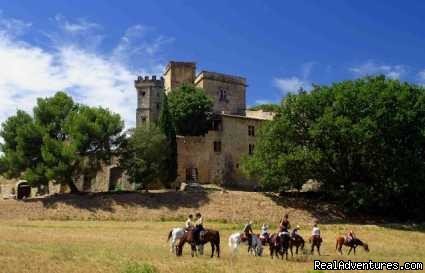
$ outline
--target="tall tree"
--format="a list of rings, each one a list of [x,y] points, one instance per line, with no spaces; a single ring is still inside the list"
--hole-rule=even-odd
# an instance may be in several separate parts
[[[177,134],[184,135],[190,135],[194,136],[206,134],[208,130],[208,118],[209,114],[212,110],[212,101],[205,93],[202,89],[194,87],[193,85],[183,85],[169,93],[169,105],[176,129]]]
[[[394,216],[405,217],[423,217],[424,204],[417,201],[425,192],[425,132],[425,88],[380,76],[340,82],[329,86],[315,86],[311,92],[302,92],[285,98],[275,119],[265,126],[259,135],[254,155],[246,160],[244,167],[248,173],[258,176],[264,185],[277,189],[297,188],[308,179],[314,179],[322,183],[322,189],[340,200],[345,208],[358,211],[385,212],[391,209]]]
[[[134,183],[143,189],[147,189],[149,185],[158,181],[158,183],[162,173],[166,171],[166,163],[168,151],[167,141],[165,136],[158,127],[153,124],[138,127],[130,138],[125,140],[121,146],[121,155],[119,163],[122,168],[126,171],[130,182]]]
[[[123,122],[119,116],[105,109],[88,107],[74,104],[73,99],[63,92],[58,92],[51,98],[38,99],[34,112],[34,119],[20,110],[17,115],[9,118],[2,126],[0,134],[4,139],[4,144],[0,147],[4,154],[0,159],[6,166],[0,171],[10,177],[17,177],[22,176],[34,185],[45,184],[49,181],[68,185],[72,192],[79,192],[74,182],[78,176],[89,170],[94,171],[98,169],[102,161],[109,161],[121,139],[121,132],[123,128]]]
[[[164,94],[162,98],[161,111],[158,125],[162,132],[165,136],[167,141],[168,147],[168,156],[166,160],[166,172],[164,172],[163,182],[166,187],[169,187],[172,182],[174,182],[177,176],[177,151],[176,132],[172,116],[169,108],[167,95]]]

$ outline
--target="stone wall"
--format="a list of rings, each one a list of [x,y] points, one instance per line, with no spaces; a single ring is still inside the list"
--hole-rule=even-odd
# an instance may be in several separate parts
[[[254,134],[265,120],[248,118],[243,116],[225,115],[221,115],[222,126],[220,131],[210,131],[204,136],[195,137],[185,136],[179,136],[177,140],[178,146],[178,176],[177,181],[181,183],[186,181],[186,173],[188,168],[196,168],[198,172],[198,182],[203,183],[212,183],[245,188],[254,188],[257,183],[248,179],[241,171],[241,161],[243,156],[248,156],[249,148],[249,144],[254,145],[255,150],[256,137],[248,135],[248,126],[254,126]],[[220,142],[221,148],[219,152],[214,151],[214,142]]]
[[[164,85],[166,94],[180,85],[186,83],[190,84],[194,82],[195,78],[196,68],[196,64],[192,62],[178,62],[170,61],[165,70],[164,75]]]
[[[212,98],[214,104],[213,107],[214,112],[219,113],[245,115],[246,105],[246,80],[241,77],[233,76],[212,72],[202,71],[197,77],[194,83],[198,87],[202,88],[209,97]]]

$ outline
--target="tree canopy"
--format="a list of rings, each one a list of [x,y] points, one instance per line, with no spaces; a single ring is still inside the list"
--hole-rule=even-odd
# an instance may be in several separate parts
[[[162,182],[167,187],[169,187],[173,181],[174,182],[177,177],[177,149],[176,132],[173,119],[169,108],[167,95],[162,96],[161,110],[158,124],[161,131],[165,136],[166,138],[168,149],[168,155],[166,161],[166,168],[163,174]]]
[[[330,86],[315,86],[311,92],[302,92],[285,98],[275,119],[267,124],[260,130],[254,155],[245,159],[243,167],[248,174],[257,176],[265,188],[280,190],[299,188],[308,179],[314,179],[322,183],[322,190],[341,201],[345,208],[358,211],[381,213],[391,209],[398,217],[423,217],[424,202],[418,202],[425,192],[425,88],[378,76],[336,83]]]
[[[45,184],[49,181],[68,185],[72,192],[79,191],[74,182],[77,177],[87,171],[97,170],[102,162],[109,160],[122,139],[121,133],[124,125],[119,115],[112,113],[106,109],[75,104],[71,97],[63,92],[58,92],[51,98],[39,98],[34,109],[34,118],[22,111],[18,111],[16,115],[12,116],[3,123],[0,133],[4,140],[4,144],[0,147],[3,154],[0,159],[4,166],[0,171],[7,177],[23,177],[35,186]]]
[[[279,105],[280,104],[266,103],[264,104],[260,104],[250,107],[249,110],[262,110],[266,112],[278,112],[280,108]]]
[[[183,85],[171,91],[168,98],[170,109],[174,122],[177,134],[182,135],[187,135],[196,136],[205,134],[208,130],[208,115],[212,110],[212,101],[205,93],[202,89],[189,85]]]
[[[160,181],[162,174],[167,171],[168,146],[166,137],[157,126],[151,124],[148,125],[137,127],[133,135],[124,141],[121,147],[120,165],[126,172],[129,178],[129,181],[138,185],[143,189],[147,189],[150,184]]]

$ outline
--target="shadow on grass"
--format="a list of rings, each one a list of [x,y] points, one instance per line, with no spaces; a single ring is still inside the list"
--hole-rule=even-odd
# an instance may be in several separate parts
[[[116,192],[69,194],[57,194],[42,198],[29,199],[22,201],[27,203],[36,202],[41,202],[45,208],[56,208],[58,204],[63,204],[71,206],[75,208],[88,210],[93,212],[101,210],[103,211],[114,212],[114,206],[118,205],[126,208],[131,207],[140,207],[152,209],[168,208],[172,210],[180,208],[197,208],[209,202],[208,192],[169,192]]]

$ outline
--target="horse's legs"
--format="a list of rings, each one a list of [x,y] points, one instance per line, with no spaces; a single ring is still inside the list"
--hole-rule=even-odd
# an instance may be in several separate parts
[[[215,247],[212,241],[211,242],[211,248],[212,250],[211,255],[211,259],[214,255]]]
[[[353,247],[349,247],[351,248],[349,249],[347,255],[350,255],[351,251],[352,251]]]
[[[314,252],[314,243],[312,243],[311,248],[311,253],[313,256]]]
[[[220,243],[218,242],[216,244],[217,256],[219,259],[220,255]]]
[[[317,247],[318,255],[321,256],[320,251],[320,245],[317,245]]]
[[[353,248],[354,256],[356,253],[356,247]]]

